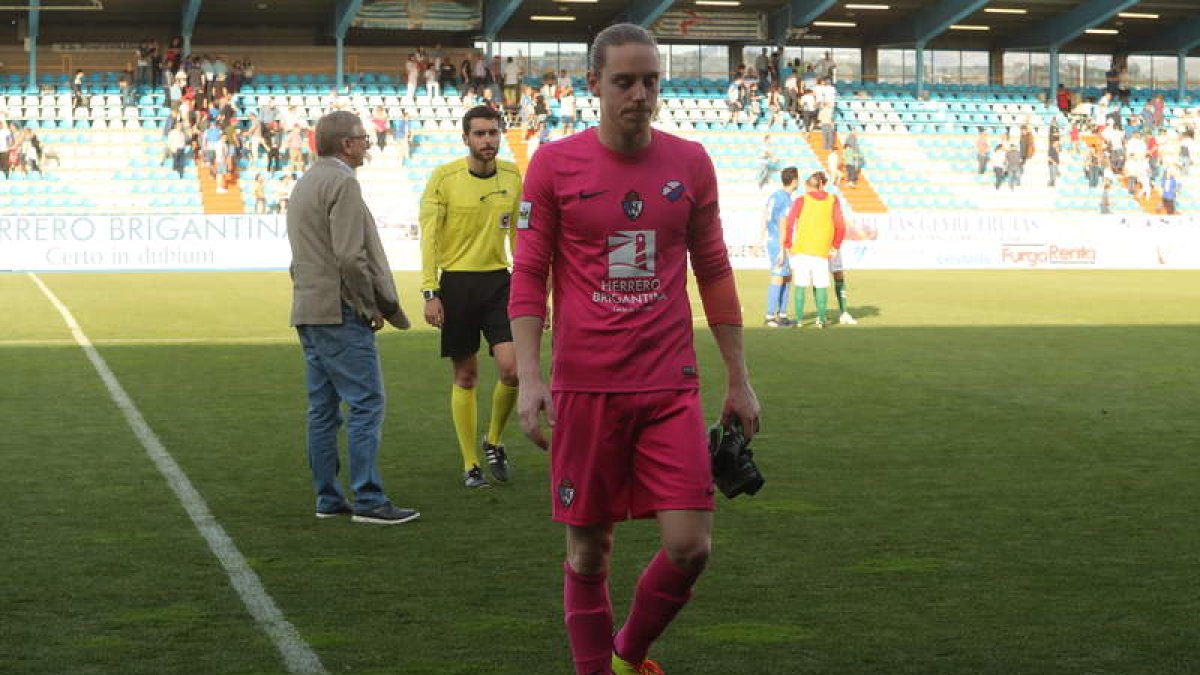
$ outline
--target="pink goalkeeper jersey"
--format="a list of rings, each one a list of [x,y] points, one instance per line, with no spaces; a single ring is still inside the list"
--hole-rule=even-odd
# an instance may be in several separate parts
[[[620,155],[601,145],[594,128],[540,147],[528,169],[519,219],[509,310],[510,317],[545,316],[546,277],[553,262],[553,297],[552,390],[583,392],[629,392],[698,388],[698,371],[693,345],[692,313],[685,285],[689,253],[698,282],[703,286],[731,274],[719,213],[716,179],[711,159],[700,144],[654,130],[650,145],[633,155]]]

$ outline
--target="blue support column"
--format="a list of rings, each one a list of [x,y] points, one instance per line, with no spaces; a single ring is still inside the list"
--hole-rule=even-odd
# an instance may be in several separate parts
[[[1049,92],[1047,100],[1047,107],[1054,106],[1057,110],[1057,92],[1059,81],[1059,71],[1060,55],[1057,46],[1052,46],[1049,50]]]
[[[1185,99],[1186,93],[1186,65],[1187,51],[1179,51],[1177,54],[1177,72],[1178,98],[1181,102]]]
[[[202,3],[202,0],[187,0],[183,10],[180,33],[182,38],[182,43],[183,55],[187,56],[191,54],[191,40]]]
[[[484,5],[483,35],[487,41],[495,41],[503,27],[511,18],[521,4],[521,0],[488,0]]]
[[[335,51],[336,56],[335,75],[335,80],[337,89],[340,93],[344,88],[344,38],[340,36],[335,36],[335,42],[336,46]]]
[[[344,63],[344,39],[353,20],[361,8],[363,0],[338,0],[335,8],[334,23],[334,35],[336,43],[335,58],[336,85],[338,90],[343,91],[345,82]]]
[[[915,96],[919,101],[923,93],[924,85],[924,57],[925,43],[918,41],[915,45],[915,73],[914,71],[916,89]]]
[[[40,28],[40,0],[30,0],[28,24],[29,67],[28,86],[29,91],[37,91],[37,41]]]

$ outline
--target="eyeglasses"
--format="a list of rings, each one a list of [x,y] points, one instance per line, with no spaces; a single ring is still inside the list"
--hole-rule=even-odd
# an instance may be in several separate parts
[[[366,142],[367,146],[371,144],[370,136],[367,134],[362,134],[360,135],[354,135],[345,137],[346,139],[351,140],[360,140]]]

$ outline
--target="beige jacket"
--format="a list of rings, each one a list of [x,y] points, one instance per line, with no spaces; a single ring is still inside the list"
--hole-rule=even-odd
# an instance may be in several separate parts
[[[297,182],[292,192],[287,215],[288,236],[292,252],[291,276],[293,283],[292,326],[342,324],[341,305],[344,301],[366,320],[380,314],[394,326],[403,330],[411,326],[401,307],[388,261],[377,232],[374,220],[363,199],[360,185],[349,167],[330,157],[322,157]]]

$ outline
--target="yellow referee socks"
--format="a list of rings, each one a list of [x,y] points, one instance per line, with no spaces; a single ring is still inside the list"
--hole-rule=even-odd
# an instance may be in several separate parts
[[[509,417],[516,404],[519,388],[508,386],[498,380],[493,391],[491,415],[487,440],[491,445],[501,445],[500,440]]]
[[[452,419],[462,455],[464,464],[464,472],[468,471],[474,466],[480,465],[477,453],[477,407],[475,390],[452,385],[451,405]]]

